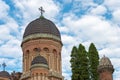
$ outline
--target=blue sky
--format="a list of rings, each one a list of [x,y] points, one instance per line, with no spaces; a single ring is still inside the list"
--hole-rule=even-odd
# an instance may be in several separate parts
[[[7,65],[6,69],[10,72],[14,71],[12,70],[18,71],[22,71],[22,51],[20,46],[22,39],[23,32],[27,25],[30,21],[34,20],[40,16],[40,13],[38,9],[42,5],[45,11],[44,16],[48,19],[52,20],[55,23],[59,30],[60,30],[63,44],[62,53],[62,64],[63,74],[65,77],[65,79],[70,80],[71,73],[70,62],[69,64],[71,50],[74,45],[77,46],[81,43],[85,46],[87,51],[91,42],[93,42],[96,46],[99,52],[99,56],[101,57],[105,55],[110,58],[111,61],[114,66],[115,70],[114,75],[113,73],[114,79],[115,80],[120,80],[120,33],[120,4],[120,0],[69,0],[0,0],[0,29],[1,27],[0,34],[0,63],[1,65],[4,61]],[[0,67],[0,70],[2,70],[2,67]]]

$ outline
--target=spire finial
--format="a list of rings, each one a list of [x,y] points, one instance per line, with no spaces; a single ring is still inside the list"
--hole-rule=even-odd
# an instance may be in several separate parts
[[[42,6],[39,8],[39,12],[40,11],[42,18],[43,16],[44,11],[45,12]]]
[[[5,71],[5,67],[7,66],[5,62],[4,61],[2,65],[3,67],[3,71]]]

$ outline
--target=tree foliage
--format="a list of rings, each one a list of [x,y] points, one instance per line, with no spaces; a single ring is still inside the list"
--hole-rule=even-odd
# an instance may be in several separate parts
[[[71,64],[72,72],[73,73],[72,76],[72,80],[89,80],[89,75],[88,68],[88,64],[87,51],[86,51],[84,46],[81,44],[80,43],[79,48],[77,48],[74,46],[72,50],[71,57],[71,62],[70,60]]]
[[[91,43],[89,49],[88,53],[85,48],[81,43],[78,48],[75,46],[72,48],[71,54],[71,58],[70,63],[71,61],[72,75],[72,80],[98,80],[97,65],[98,67],[99,61],[99,56],[96,48],[93,43]]]
[[[76,62],[77,64],[77,57],[76,59],[77,55],[77,48],[74,46],[71,53],[71,61],[70,59],[72,71],[73,75],[72,76],[72,80],[77,80],[76,77],[77,77],[77,73],[76,66],[77,68]]]
[[[99,65],[99,57],[98,52],[94,44],[92,43],[91,42],[88,53],[89,59],[89,63],[90,67],[89,71],[90,71],[91,80],[98,80],[97,66]]]

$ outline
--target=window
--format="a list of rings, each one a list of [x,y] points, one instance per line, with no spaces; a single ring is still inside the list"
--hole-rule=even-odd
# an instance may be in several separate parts
[[[38,52],[42,51],[41,50],[40,48],[34,48],[33,51]]]
[[[49,51],[50,50],[46,47],[42,49],[44,50],[44,51],[48,53]]]
[[[56,49],[53,49],[53,53],[56,54],[57,54],[57,53]]]

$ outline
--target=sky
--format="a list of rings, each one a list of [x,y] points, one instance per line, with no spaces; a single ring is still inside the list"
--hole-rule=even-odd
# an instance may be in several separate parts
[[[116,80],[120,80],[120,28],[120,0],[0,0],[0,52],[0,65],[4,62],[6,63],[6,70],[10,72],[14,71],[13,70],[22,72],[22,52],[21,47],[22,37],[25,29],[28,24],[29,23],[34,20],[40,16],[40,11],[37,9],[42,6],[45,10],[44,17],[54,22],[57,27],[60,31],[63,44],[62,51],[62,69],[63,75],[67,80],[71,80],[70,58],[71,51],[73,46],[77,46],[81,43],[85,46],[87,51],[89,47],[90,43],[94,43],[99,53],[100,59],[104,55],[110,58],[111,61],[114,66],[115,70],[113,74],[113,79]],[[0,70],[4,70],[3,69],[1,65],[0,69]]]

